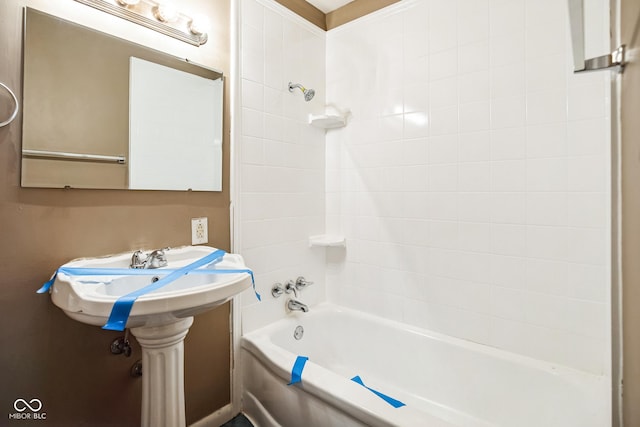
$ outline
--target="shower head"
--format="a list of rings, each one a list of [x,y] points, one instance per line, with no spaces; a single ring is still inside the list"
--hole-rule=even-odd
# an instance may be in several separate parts
[[[288,87],[290,92],[293,92],[295,88],[298,88],[303,92],[305,100],[307,102],[314,98],[315,92],[313,89],[307,89],[305,88],[301,85],[296,83],[296,84],[290,82]]]
[[[307,102],[314,98],[315,92],[313,89],[306,89],[304,90],[303,91],[304,97]]]

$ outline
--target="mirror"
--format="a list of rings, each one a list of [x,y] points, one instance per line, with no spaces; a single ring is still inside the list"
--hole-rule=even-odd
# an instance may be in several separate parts
[[[64,20],[27,7],[25,13],[23,90],[22,187],[164,190],[222,191],[223,73]]]

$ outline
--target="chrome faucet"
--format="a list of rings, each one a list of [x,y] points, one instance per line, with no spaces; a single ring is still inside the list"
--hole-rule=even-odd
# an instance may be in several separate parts
[[[301,311],[305,313],[309,311],[309,309],[307,305],[294,298],[290,298],[287,302],[287,308],[292,311]]]
[[[149,255],[145,256],[143,252],[140,250],[135,251],[132,256],[131,261],[130,268],[139,269],[153,269],[157,268],[166,267],[168,264],[165,253],[166,248],[152,251]]]
[[[292,280],[287,281],[284,286],[280,283],[275,283],[272,288],[271,293],[274,298],[278,298],[285,293],[289,294],[294,293],[294,298],[287,299],[286,306],[289,311],[301,311],[305,313],[309,311],[309,307],[305,304],[298,300],[298,291],[300,291],[307,286],[313,283],[305,280],[301,275],[295,282]]]

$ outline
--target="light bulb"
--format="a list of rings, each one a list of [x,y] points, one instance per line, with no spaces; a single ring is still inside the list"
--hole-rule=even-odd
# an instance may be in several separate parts
[[[162,3],[157,5],[154,9],[154,15],[159,21],[164,22],[170,22],[175,21],[178,16],[178,11],[171,4],[167,3]]]
[[[190,31],[195,35],[199,36],[207,33],[210,29],[210,23],[206,16],[200,15],[195,15],[192,19],[189,26]]]

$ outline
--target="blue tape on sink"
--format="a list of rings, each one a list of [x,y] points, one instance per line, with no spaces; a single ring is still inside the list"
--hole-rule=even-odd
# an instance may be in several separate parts
[[[88,268],[60,267],[54,274],[51,279],[42,285],[36,292],[39,293],[46,293],[54,283],[58,273],[62,272],[70,276],[120,276],[124,275],[129,276],[156,276],[175,272],[178,269],[168,269],[164,268],[154,269],[132,269],[110,268]],[[257,299],[261,302],[261,297],[256,289],[253,271],[249,269],[196,269],[189,272],[189,274],[231,274],[246,273],[250,275],[252,282],[253,289]]]
[[[216,260],[221,258],[225,255],[225,251],[218,250],[196,261],[169,274],[158,281],[121,297],[115,302],[107,322],[101,329],[122,331],[126,328],[126,324],[133,305],[139,296],[143,295],[158,289],[180,278],[197,268],[208,264]]]
[[[60,267],[54,274],[49,281],[43,284],[41,288],[37,290],[37,293],[46,293],[51,287],[60,272],[64,273],[70,276],[118,276],[122,275],[131,276],[142,276],[149,275],[156,276],[160,274],[175,272],[178,269],[137,269],[115,268],[84,268],[64,267]],[[206,270],[199,270],[203,272]]]
[[[365,385],[360,377],[361,376],[354,376],[351,380],[359,384],[375,394],[395,408],[397,408],[407,405],[402,402],[388,396],[380,392]]]
[[[233,274],[246,273],[250,275],[254,292],[257,299],[261,302],[261,297],[256,289],[254,276],[251,269],[213,269],[209,268],[201,269],[199,267],[213,264],[221,261],[226,252],[222,250],[218,250],[180,269],[133,269],[111,268],[86,268],[60,267],[54,274],[36,293],[46,293],[54,283],[58,273],[62,272],[72,276],[99,276],[140,275],[157,275],[168,274],[163,278],[147,286],[119,298],[113,306],[108,322],[102,328],[106,329],[122,331],[125,327],[133,304],[138,297],[158,289],[188,274]]]
[[[123,275],[128,276],[143,276],[148,275],[155,276],[172,273],[180,269],[166,269],[162,268],[154,269],[113,268],[96,268],[74,267],[60,267],[53,275],[50,280],[43,284],[41,288],[37,290],[37,293],[46,293],[51,287],[60,272],[64,273],[70,276],[119,276]],[[217,254],[215,258],[210,264],[213,264],[220,261],[226,252],[219,250],[211,253]],[[202,273],[214,271],[201,269],[202,270],[195,270]],[[218,254],[222,251],[222,257]],[[224,270],[214,270],[217,272]]]
[[[57,275],[60,270],[59,268],[52,276],[49,281],[46,282],[35,292],[40,293],[44,293],[48,292],[55,281],[57,277]]]
[[[290,383],[286,385],[292,385],[301,382],[301,378],[302,372],[306,363],[309,358],[304,356],[297,356],[297,357],[292,370]]]

